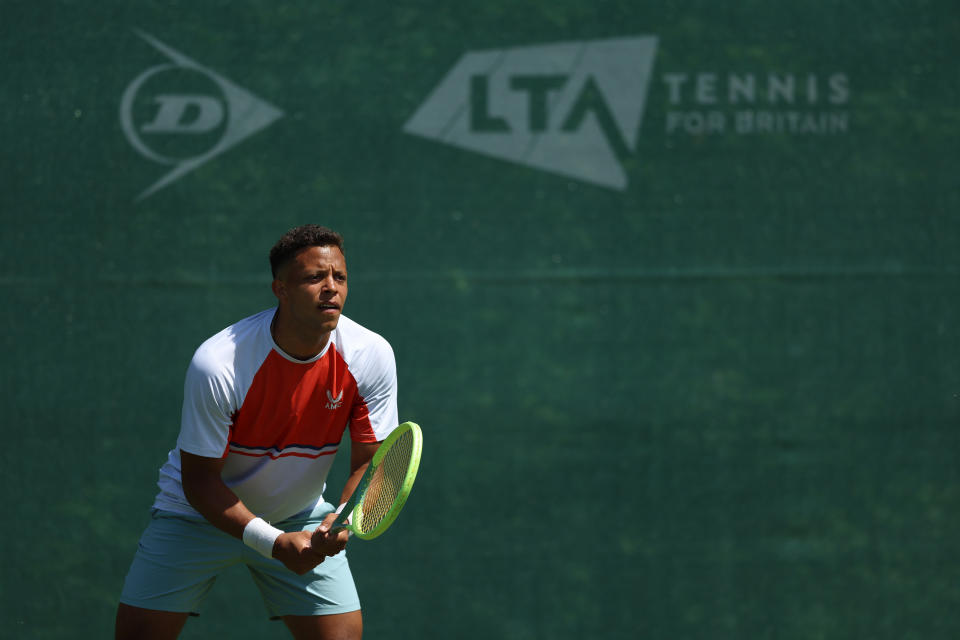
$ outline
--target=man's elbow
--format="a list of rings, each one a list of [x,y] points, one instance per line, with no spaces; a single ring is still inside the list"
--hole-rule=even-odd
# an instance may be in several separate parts
[[[199,511],[202,504],[201,496],[205,493],[202,488],[203,482],[198,478],[196,474],[185,475],[185,473],[182,477],[182,485],[185,498],[193,507]]]
[[[198,459],[194,456],[181,455],[181,481],[184,495],[189,503],[200,512],[201,506],[206,503],[207,496],[216,491],[218,483],[222,483],[220,465],[210,465],[205,459]]]

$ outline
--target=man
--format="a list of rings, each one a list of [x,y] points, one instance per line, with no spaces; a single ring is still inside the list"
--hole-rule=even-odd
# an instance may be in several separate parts
[[[360,606],[344,550],[348,535],[344,528],[330,529],[336,515],[321,493],[344,430],[350,428],[350,475],[337,505],[345,503],[380,443],[398,423],[395,360],[385,339],[341,315],[348,288],[342,237],[325,227],[306,225],[288,231],[269,252],[277,307],[244,319],[208,339],[197,350],[187,370],[181,426],[177,444],[162,467],[152,519],[142,537],[121,594],[116,623],[116,638],[176,638],[190,614],[195,615],[218,574],[230,565],[245,563],[261,592],[271,618],[282,618],[295,638],[359,639],[363,633]]]

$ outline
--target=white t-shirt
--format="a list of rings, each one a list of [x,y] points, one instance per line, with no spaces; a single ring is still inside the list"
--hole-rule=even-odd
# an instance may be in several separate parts
[[[204,457],[225,458],[222,479],[254,514],[275,523],[321,503],[326,478],[347,426],[352,441],[370,443],[384,440],[398,423],[396,366],[392,349],[385,339],[342,315],[324,350],[310,361],[299,361],[285,354],[274,342],[269,327],[277,309],[269,309],[232,325],[208,339],[195,352],[186,375],[181,427],[177,445],[161,468],[154,508],[185,514],[198,514],[183,495],[179,449]]]

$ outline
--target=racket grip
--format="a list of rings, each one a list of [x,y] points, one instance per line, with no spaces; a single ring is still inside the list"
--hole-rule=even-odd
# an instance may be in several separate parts
[[[342,528],[349,524],[350,511],[345,509],[348,503],[343,503],[334,511],[338,516],[331,525],[331,529],[336,528]]]

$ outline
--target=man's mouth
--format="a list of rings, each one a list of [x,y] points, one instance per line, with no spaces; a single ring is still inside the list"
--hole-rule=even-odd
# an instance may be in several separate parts
[[[321,303],[319,306],[320,310],[325,311],[340,311],[340,306],[333,303]]]

